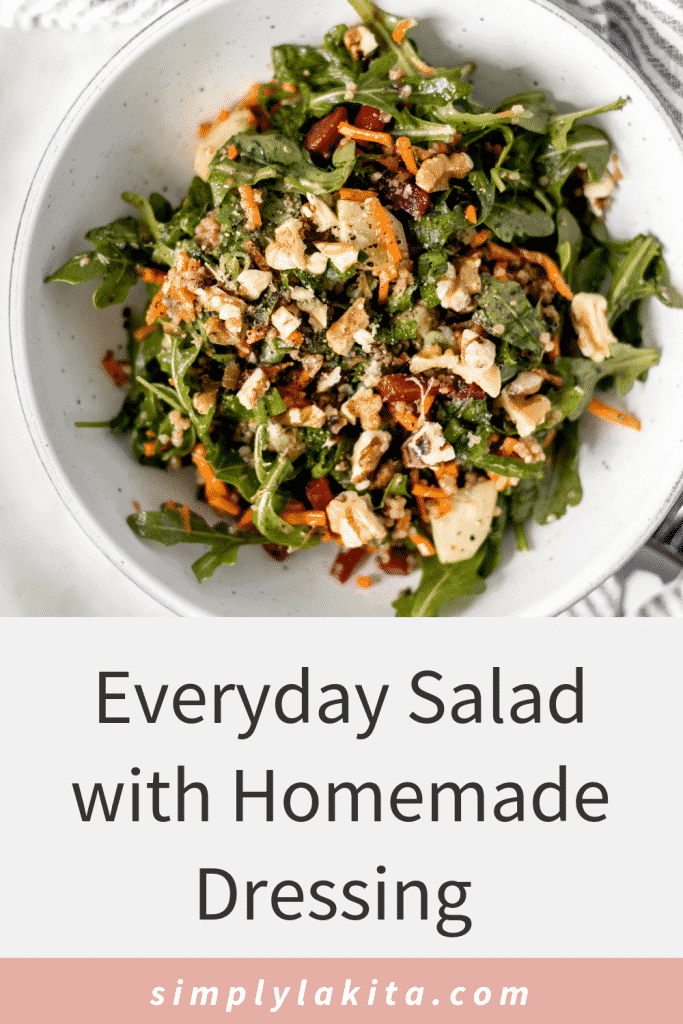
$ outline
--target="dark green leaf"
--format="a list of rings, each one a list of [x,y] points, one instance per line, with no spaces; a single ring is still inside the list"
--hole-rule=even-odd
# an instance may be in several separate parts
[[[484,275],[482,291],[479,297],[479,303],[473,319],[482,325],[489,333],[498,334],[493,328],[502,324],[505,329],[502,337],[509,344],[517,348],[540,356],[543,350],[539,338],[545,327],[517,282],[511,281],[500,281],[488,275]]]
[[[515,239],[544,237],[552,234],[555,228],[552,218],[543,210],[530,200],[517,196],[508,199],[500,200],[493,204],[492,208],[486,217],[485,224],[504,242],[510,242]]]
[[[414,592],[408,591],[392,603],[398,617],[433,617],[437,615],[440,608],[449,601],[482,593],[486,587],[480,573],[487,552],[485,543],[473,556],[466,560],[454,563],[441,563],[436,555],[421,559],[422,577],[419,585]]]
[[[578,423],[566,422],[559,431],[552,444],[543,476],[538,485],[538,492],[533,512],[534,518],[539,524],[544,525],[557,519],[565,514],[568,507],[578,505],[582,496],[582,489],[578,471]]]

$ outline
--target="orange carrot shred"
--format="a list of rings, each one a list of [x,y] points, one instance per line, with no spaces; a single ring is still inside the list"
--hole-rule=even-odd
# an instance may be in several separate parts
[[[180,513],[183,520],[183,528],[186,533],[191,533],[191,528],[190,511],[188,505],[183,505],[180,509]]]
[[[404,37],[407,30],[416,25],[414,18],[409,18],[401,21],[397,24],[392,33],[392,38],[399,46],[403,41]]]
[[[515,446],[518,442],[518,438],[509,436],[505,438],[500,447],[500,454],[504,456],[510,456],[514,453]]]
[[[435,498],[440,499],[449,497],[448,496],[445,491],[438,487],[419,482],[411,488],[413,495],[428,498]]]
[[[362,589],[367,589],[372,586],[373,581],[369,576],[361,575],[356,578],[356,585]]]
[[[377,232],[393,263],[398,264],[401,260],[401,252],[386,212],[380,201],[374,197],[365,201],[364,206],[374,221]]]
[[[205,490],[205,497],[208,504],[217,511],[223,512],[237,517],[241,510],[239,505],[230,498],[227,486],[224,482],[217,480],[213,469],[206,459],[206,450],[203,444],[199,443],[194,446],[192,454],[192,460],[203,478]]]
[[[471,241],[470,245],[473,249],[477,248],[483,244],[490,238],[491,232],[489,229],[483,229],[477,233]]]
[[[144,451],[144,455],[149,458],[153,456],[155,452],[156,444],[156,440],[145,442],[143,447]]]
[[[641,431],[641,424],[638,419],[626,413],[617,410],[596,398],[593,398],[588,406],[588,411],[601,418],[607,421],[621,425],[637,431]]]
[[[261,215],[258,206],[253,188],[248,185],[242,185],[238,187],[241,203],[246,215],[246,231],[253,231],[260,227],[262,223]]]
[[[199,138],[201,139],[206,137],[213,126],[213,122],[204,122],[199,125],[197,132]]]
[[[249,525],[253,522],[253,510],[250,506],[243,514],[239,520],[237,525],[239,529]]]
[[[164,283],[166,276],[165,272],[151,268],[144,268],[140,275],[143,282],[160,285]]]
[[[119,361],[115,359],[113,351],[108,350],[102,360],[102,366],[115,384],[119,387],[123,386],[128,381],[128,376],[121,366]]]
[[[158,325],[154,324],[147,324],[137,329],[133,333],[133,337],[136,341],[141,342],[151,335]]]
[[[172,500],[168,500],[164,505],[164,507],[170,510],[175,511],[177,508],[176,503]]]
[[[559,268],[549,255],[545,253],[532,251],[520,248],[518,253],[527,261],[541,266],[545,271],[549,281],[560,295],[571,301],[575,295],[563,278]]]
[[[230,144],[227,149],[227,155],[230,160],[235,160],[238,155],[238,150],[235,144]]]
[[[423,536],[417,533],[409,534],[409,538],[416,546],[421,555],[430,556],[435,554],[435,549],[429,540]]]
[[[418,173],[418,168],[409,138],[405,136],[401,136],[396,141],[396,145],[403,161],[408,171],[414,175]]]
[[[323,511],[307,511],[295,511],[289,512],[285,511],[282,515],[282,519],[291,525],[305,525],[315,527],[327,527],[327,514]]]
[[[388,133],[359,128],[351,125],[347,122],[343,121],[338,126],[339,133],[349,138],[356,140],[376,143],[380,145],[393,146],[393,139]]]
[[[471,224],[475,224],[477,219],[476,209],[473,204],[468,204],[465,209],[464,214],[466,220]]]
[[[418,58],[411,54],[409,57],[411,61],[420,72],[426,76],[430,76],[434,73],[434,69]]]
[[[347,188],[341,188],[339,192],[339,199],[357,202],[362,202],[367,199],[376,198],[377,193],[371,190],[367,190]]]

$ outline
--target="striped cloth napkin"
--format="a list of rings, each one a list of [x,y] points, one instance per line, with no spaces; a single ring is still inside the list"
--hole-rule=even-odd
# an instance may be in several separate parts
[[[609,0],[594,2],[587,0],[553,0],[558,7],[586,25],[608,42],[648,83],[679,129],[683,131],[683,0]],[[0,0],[0,28],[83,30],[142,25],[177,5],[176,0]],[[640,560],[633,562],[563,614],[570,617],[664,616],[683,617],[683,575],[665,586],[661,574],[649,570],[641,552]]]

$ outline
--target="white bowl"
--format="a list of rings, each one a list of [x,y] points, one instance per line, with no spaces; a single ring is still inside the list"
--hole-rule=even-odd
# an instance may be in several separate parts
[[[11,343],[17,381],[26,418],[42,462],[65,503],[91,539],[136,584],[175,613],[194,615],[392,615],[391,602],[406,581],[392,576],[362,594],[352,583],[342,588],[327,575],[334,553],[327,544],[277,565],[259,549],[243,549],[234,568],[219,569],[212,580],[198,584],[188,566],[202,552],[189,545],[168,549],[136,539],[125,522],[133,500],[150,509],[169,498],[194,504],[193,480],[142,468],[131,457],[127,443],[104,430],[74,428],[74,421],[108,419],[122,400],[99,365],[104,350],[122,343],[119,307],[94,311],[90,286],[43,285],[43,278],[83,246],[84,231],[131,211],[120,199],[121,191],[163,191],[173,202],[181,200],[190,180],[197,125],[243,92],[250,81],[269,77],[269,47],[278,42],[317,42],[333,23],[355,21],[353,10],[342,0],[302,4],[299,0],[205,0],[181,4],[137,34],[103,69],[78,98],[49,143],[30,188],[15,247],[11,283]],[[652,231],[663,242],[675,283],[683,284],[683,249],[678,197],[683,173],[682,141],[661,106],[632,70],[595,35],[540,0],[479,0],[474,15],[460,4],[412,0],[409,13],[422,21],[418,33],[427,59],[448,64],[472,58],[478,63],[474,95],[487,101],[540,85],[564,104],[583,110],[625,94],[632,100],[624,110],[599,120],[613,137],[625,175],[607,222],[614,238]],[[644,423],[640,435],[588,417],[582,428],[581,472],[584,488],[583,503],[553,525],[529,529],[532,552],[517,555],[509,539],[500,568],[489,578],[486,593],[457,610],[461,615],[555,615],[596,586],[645,541],[683,484],[683,313],[649,301],[646,312],[646,343],[662,346],[662,362],[628,395],[628,406]]]

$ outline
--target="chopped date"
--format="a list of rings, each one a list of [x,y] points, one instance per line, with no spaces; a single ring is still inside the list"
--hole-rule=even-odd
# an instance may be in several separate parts
[[[376,387],[385,402],[400,401],[410,404],[420,402],[423,392],[420,387],[419,377],[402,374],[389,374],[382,377]],[[434,390],[426,380],[423,385],[425,395],[430,390]]]
[[[355,119],[355,126],[364,130],[386,132],[387,118],[379,109],[366,105],[362,105]]]
[[[362,565],[369,557],[369,553],[364,546],[347,550],[340,551],[335,559],[330,571],[330,575],[340,583],[346,583],[349,579],[354,571]]]
[[[393,206],[407,213],[416,220],[421,218],[427,211],[431,205],[430,195],[423,189],[410,180],[402,180],[402,176],[384,175],[377,185],[381,200],[386,204]]]
[[[453,397],[458,400],[463,401],[472,398],[479,400],[486,397],[485,393],[481,387],[475,383],[467,383],[461,378],[455,377],[453,383]]]
[[[383,552],[377,557],[377,562],[381,570],[388,575],[398,575],[405,576],[409,575],[417,568],[418,560],[416,555],[401,547],[391,547],[388,552]]]
[[[288,547],[274,543],[265,543],[263,546],[264,551],[273,559],[278,562],[281,562],[288,558],[292,553]]]
[[[327,158],[331,155],[331,149],[341,136],[338,129],[341,123],[348,120],[348,115],[345,107],[340,106],[313,125],[306,135],[304,146],[308,151],[318,153]]]
[[[333,499],[333,495],[326,476],[320,478],[311,480],[305,485],[306,496],[314,511],[325,511],[330,503]]]

